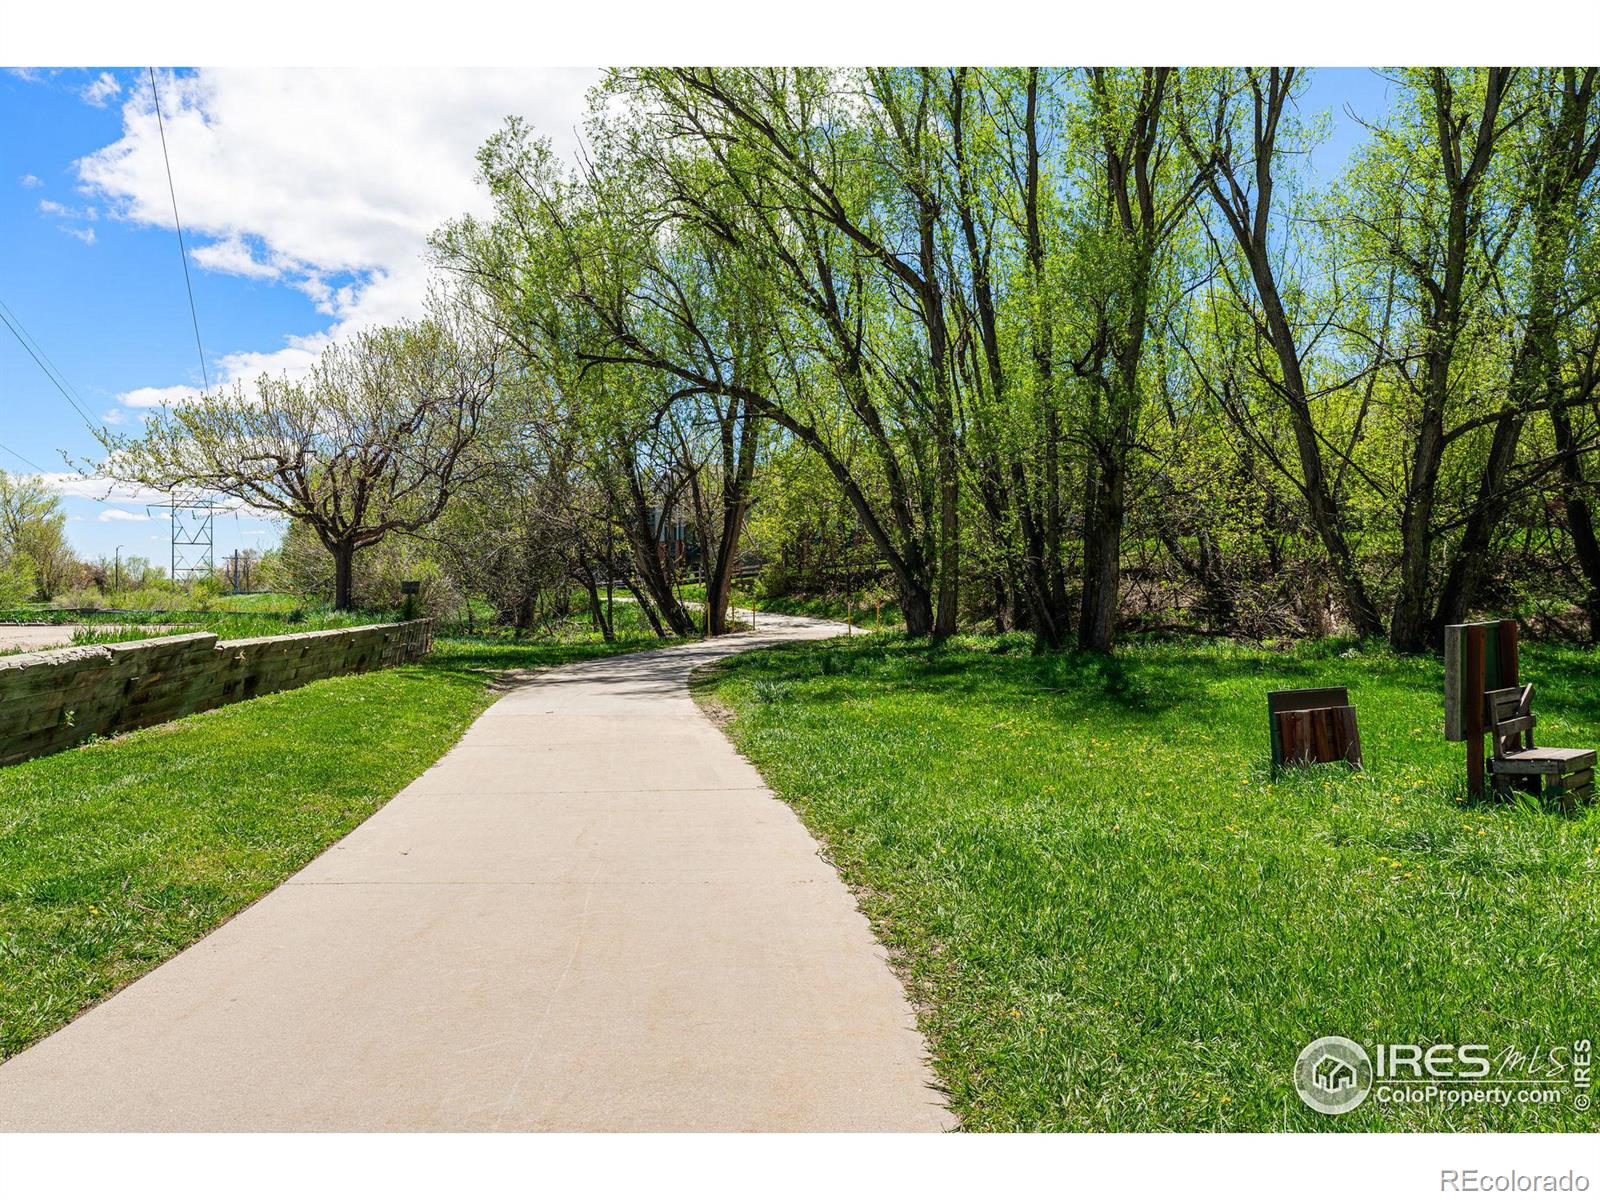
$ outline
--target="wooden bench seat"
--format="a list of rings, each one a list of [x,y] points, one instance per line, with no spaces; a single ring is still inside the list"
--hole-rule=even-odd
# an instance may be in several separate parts
[[[1496,689],[1485,693],[1486,716],[1491,728],[1494,753],[1488,765],[1497,793],[1503,795],[1521,789],[1558,804],[1569,813],[1592,797],[1596,750],[1534,746],[1533,731],[1537,722],[1531,707],[1534,686],[1530,686]]]
[[[1553,770],[1578,765],[1593,766],[1597,752],[1593,750],[1543,747],[1516,751],[1497,757],[1494,761],[1494,770],[1511,773],[1531,770],[1543,764]]]

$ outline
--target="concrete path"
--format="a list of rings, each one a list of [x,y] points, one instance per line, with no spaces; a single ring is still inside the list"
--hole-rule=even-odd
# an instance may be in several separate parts
[[[31,652],[70,644],[75,633],[79,627],[75,625],[24,625],[0,624],[0,655]]]
[[[379,812],[284,885],[213,934],[0,1069],[0,1130],[938,1130],[951,1122],[924,1068],[925,1048],[903,994],[853,900],[796,818],[688,698],[690,669],[762,641],[842,634],[841,625],[763,615],[758,633],[557,668],[508,693],[478,719],[455,748]]]

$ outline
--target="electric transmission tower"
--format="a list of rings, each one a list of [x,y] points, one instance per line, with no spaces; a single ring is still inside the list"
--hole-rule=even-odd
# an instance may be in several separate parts
[[[216,515],[230,510],[217,504],[207,495],[174,493],[167,502],[148,505],[149,510],[167,510],[170,521],[170,577],[174,583],[212,578],[214,572],[214,524]]]

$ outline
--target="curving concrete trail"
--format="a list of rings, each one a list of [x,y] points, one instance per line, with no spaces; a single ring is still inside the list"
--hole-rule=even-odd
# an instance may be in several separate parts
[[[763,615],[758,633],[564,667],[541,674],[496,702],[439,762],[350,835],[236,919],[30,1050],[0,1065],[0,1130],[938,1130],[952,1123],[924,1068],[925,1048],[903,994],[853,900],[796,818],[694,705],[684,685],[693,667],[762,642],[839,635],[841,625]]]

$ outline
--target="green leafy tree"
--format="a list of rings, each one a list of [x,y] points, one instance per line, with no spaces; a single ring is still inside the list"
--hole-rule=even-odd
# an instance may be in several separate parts
[[[355,555],[393,535],[421,530],[437,518],[456,492],[473,484],[489,467],[470,452],[489,419],[498,373],[498,348],[471,325],[442,309],[431,320],[365,332],[329,347],[304,379],[262,376],[254,386],[201,397],[155,414],[139,435],[99,434],[107,452],[101,473],[161,490],[182,488],[223,495],[303,525],[333,558],[333,605],[342,610],[353,606]]]

